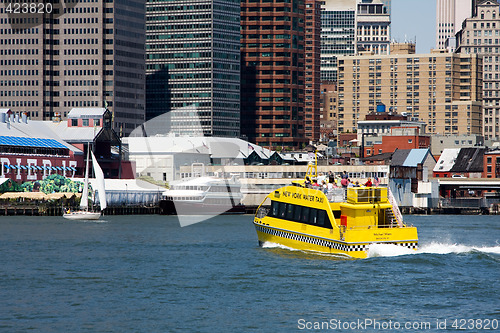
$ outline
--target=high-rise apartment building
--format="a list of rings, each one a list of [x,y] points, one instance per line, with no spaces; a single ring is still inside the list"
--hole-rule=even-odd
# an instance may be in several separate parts
[[[363,51],[372,52],[376,54],[388,54],[390,50],[390,20],[391,0],[327,0],[323,2],[323,10],[321,16],[322,27],[321,34],[321,80],[335,82],[337,79],[337,57],[343,55],[353,55]]]
[[[277,0],[273,2],[266,0],[243,0],[241,4],[241,57],[242,69],[241,110],[242,134],[246,135],[249,141],[265,147],[280,147],[285,146],[297,149],[308,142],[304,130],[305,102],[304,97],[305,77],[305,2],[298,0]]]
[[[479,54],[483,59],[483,136],[487,139],[500,138],[500,36],[500,17],[499,2],[489,0],[478,3],[476,16],[466,19],[463,25],[463,29],[457,33],[457,42],[458,46],[456,52],[463,54]]]
[[[437,0],[436,5],[436,49],[444,49],[446,46],[446,40],[451,37],[454,37],[457,32],[462,28],[462,23],[465,19],[473,16],[475,12],[476,0]]]
[[[365,0],[357,4],[357,17],[356,15],[357,31],[356,37],[357,43],[357,49],[358,53],[363,51],[366,52],[372,52],[375,54],[389,54],[390,48],[390,9],[380,0]]]
[[[433,134],[482,134],[482,58],[474,54],[467,55],[446,53],[414,54],[415,45],[407,44],[391,44],[391,55],[368,55],[339,57],[338,106],[338,132],[352,132],[357,130],[357,122],[370,112],[375,112],[378,104],[384,104],[388,110],[408,115],[410,118],[419,119],[427,124],[427,132]]]
[[[183,134],[232,137],[240,137],[240,2],[235,0],[189,0],[182,2],[148,0],[146,4],[147,10],[147,46],[146,50],[147,82],[146,112],[148,120],[170,112],[174,114],[170,130],[176,133]]]
[[[8,108],[15,112],[26,112],[32,119],[45,120],[65,117],[73,107],[107,107],[113,114],[113,128],[125,136],[143,122],[145,113],[144,36],[145,28],[144,3],[138,0],[130,0],[125,2],[96,0],[87,2],[65,1],[36,3],[38,10],[18,13],[13,12],[10,2],[4,2],[0,7],[0,80],[0,108]]]
[[[326,0],[323,4],[323,10],[321,14],[321,80],[334,82],[337,81],[337,57],[343,55],[352,55],[356,54],[356,0]]]
[[[320,91],[321,87],[320,74],[320,65],[321,43],[320,39],[321,27],[321,2],[317,0],[306,0],[305,33],[305,122],[304,126],[306,138],[313,142],[320,138]]]
[[[321,141],[327,141],[337,135],[337,108],[338,104],[337,101],[338,95],[337,88],[335,83],[327,82],[323,82],[321,86],[321,129]]]

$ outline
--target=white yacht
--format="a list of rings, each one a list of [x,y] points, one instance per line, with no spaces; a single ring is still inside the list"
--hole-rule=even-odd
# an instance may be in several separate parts
[[[190,215],[200,215],[230,213],[245,213],[244,207],[241,203],[242,195],[240,182],[234,177],[228,179],[224,179],[212,177],[197,177],[171,184],[171,189],[166,190],[162,195],[162,201],[160,205],[164,214]]]

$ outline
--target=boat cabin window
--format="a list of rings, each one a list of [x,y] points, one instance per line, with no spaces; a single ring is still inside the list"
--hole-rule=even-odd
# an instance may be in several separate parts
[[[275,216],[275,217],[279,216],[279,203],[274,201],[273,201],[271,206],[271,210],[269,215],[271,216]]]
[[[316,209],[311,209],[309,219],[309,223],[315,225],[317,225],[317,213]]]
[[[287,206],[286,217],[284,217],[288,220],[294,220],[294,211],[295,205],[292,205],[288,204]]]
[[[285,218],[286,208],[286,203],[282,202],[280,202],[279,205],[279,213],[278,217],[283,219]]]
[[[269,217],[274,217],[287,220],[331,229],[332,227],[326,211],[325,210],[317,209],[283,202],[271,201],[271,208],[268,214]]]
[[[302,207],[301,217],[299,222],[306,223],[308,222],[310,209],[309,207]]]

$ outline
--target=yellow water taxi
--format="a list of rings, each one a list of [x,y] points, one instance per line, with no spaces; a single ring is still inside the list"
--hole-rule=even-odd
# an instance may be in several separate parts
[[[325,193],[319,189],[309,188],[304,180],[275,190],[268,195],[259,207],[254,218],[254,224],[261,247],[265,242],[280,244],[294,249],[327,253],[356,258],[366,258],[370,244],[393,244],[412,249],[417,249],[418,243],[417,227],[404,225],[398,206],[387,187],[365,187],[335,188]],[[310,165],[305,177],[311,179],[316,175],[318,167]]]

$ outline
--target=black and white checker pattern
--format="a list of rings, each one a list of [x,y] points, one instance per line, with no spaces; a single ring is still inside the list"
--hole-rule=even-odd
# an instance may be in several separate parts
[[[401,246],[405,247],[408,247],[410,249],[417,249],[418,247],[418,242],[406,242],[402,243],[395,243],[393,244]]]
[[[298,233],[291,232],[266,226],[262,226],[258,224],[255,224],[256,230],[261,232],[280,237],[312,244],[327,247],[338,250],[346,252],[355,251],[367,251],[370,244],[362,244],[350,245],[347,243],[334,241],[330,241],[325,239],[321,239],[308,236]],[[417,249],[418,243],[414,242],[396,243],[390,242],[390,244],[406,247],[410,249]]]
[[[350,251],[363,251],[367,250],[367,245],[348,245],[347,243],[331,241],[324,239],[316,238],[297,233],[290,232],[270,227],[264,227],[260,225],[256,224],[255,226],[258,231],[272,235],[280,237],[299,241],[321,246],[327,247],[338,250],[347,252]]]

